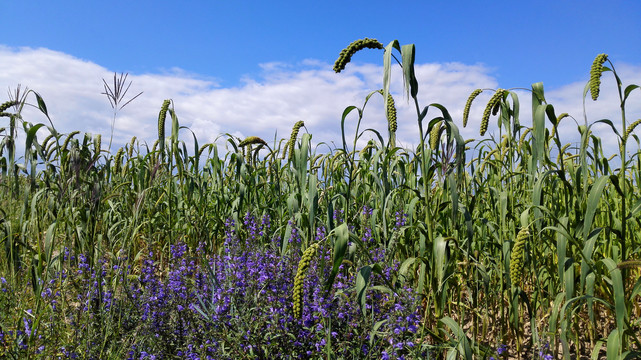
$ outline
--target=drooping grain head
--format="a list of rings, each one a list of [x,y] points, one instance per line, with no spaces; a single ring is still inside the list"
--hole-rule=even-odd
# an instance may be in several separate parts
[[[479,168],[479,172],[481,173],[483,172],[486,165],[489,161],[492,156],[499,153],[499,149],[497,148],[495,148],[486,155],[484,159]]]
[[[68,147],[69,143],[75,135],[79,134],[81,132],[79,131],[74,131],[70,133],[65,140],[61,149],[66,150]]]
[[[523,145],[525,141],[526,136],[530,133],[531,129],[532,128],[526,128],[521,135],[520,139],[519,140],[519,152],[523,146]]]
[[[569,114],[567,113],[561,113],[557,118],[557,122],[556,120],[557,125],[558,127],[558,125],[562,119],[563,119],[569,116]]]
[[[558,116],[557,117],[556,122],[553,127],[548,138],[548,140],[551,140],[556,134],[556,132],[561,120],[569,116],[569,114],[567,113],[563,113]]]
[[[608,60],[608,55],[603,53],[596,56],[591,67],[590,74],[590,78],[589,85],[591,96],[593,100],[597,100],[600,92],[601,77],[603,70],[603,66],[604,62]]]
[[[128,149],[128,154],[127,152],[128,158],[129,159],[131,159],[133,155],[134,145],[137,139],[136,136],[133,136],[130,141]]]
[[[44,138],[44,139],[41,144],[42,149],[43,148],[46,148],[49,141],[53,138],[53,134],[51,134]]]
[[[296,122],[293,128],[291,133],[290,138],[285,147],[282,158],[288,157],[287,156],[287,152],[289,152],[289,160],[293,156],[295,143],[300,129],[304,125],[304,121],[300,121]]]
[[[503,89],[498,89],[495,93],[490,99],[484,111],[481,123],[480,131],[480,135],[483,136],[487,130],[489,122],[489,118],[492,113],[494,113],[495,106],[499,106],[502,98],[507,91]]]
[[[641,119],[639,119],[637,120],[629,126],[627,127],[623,136],[622,140],[624,144],[626,143],[628,138],[635,128],[641,123]]]
[[[500,101],[496,103],[492,109],[492,113],[491,111],[492,116],[496,116],[497,115],[500,108],[501,103],[500,102]]]
[[[124,154],[124,148],[120,147],[122,148],[119,148],[114,158],[114,164],[113,164],[115,171],[113,172],[118,172],[120,168],[123,154]]]
[[[511,143],[509,138],[507,135],[503,135],[502,138],[502,140],[500,144],[501,153],[503,154],[511,147]]]
[[[53,152],[53,148],[57,145],[57,141],[53,141],[49,143],[48,142],[45,148],[44,144],[44,142],[42,146],[44,150],[45,160],[49,160]]]
[[[341,51],[338,58],[335,62],[333,69],[336,73],[340,73],[341,71],[345,69],[346,65],[351,61],[351,57],[357,52],[361,50],[366,48],[375,49],[383,49],[384,45],[375,39],[363,38],[365,39],[360,39],[353,42],[346,48]]]
[[[20,102],[16,100],[9,100],[11,101],[7,101],[0,105],[0,117],[9,117],[13,114],[5,112],[7,109],[13,106],[20,104]]]
[[[168,100],[164,100],[163,104],[159,113],[158,122],[158,139],[164,139],[165,137],[165,122],[168,109],[171,101],[167,99]]]
[[[265,146],[267,146],[267,144],[264,140],[259,137],[255,136],[249,136],[239,143],[239,147],[243,147],[248,145],[257,144],[261,144]]]
[[[209,144],[205,144],[201,146],[198,151],[197,157],[199,158],[203,155],[202,154],[206,148],[210,146]]]
[[[375,148],[375,146],[372,140],[369,140],[367,144],[363,149],[359,151],[359,158],[362,159],[363,159],[366,154],[369,154],[370,150]]]
[[[390,93],[388,93],[387,101],[386,116],[387,114],[388,125],[390,133],[395,133],[397,130],[397,111],[395,105],[394,99]]]
[[[472,103],[475,98],[482,92],[482,89],[475,89],[470,95],[467,100],[464,108],[463,117],[463,127],[466,127],[468,121]]]
[[[319,246],[318,242],[312,245],[305,250],[299,262],[297,270],[294,281],[293,290],[293,310],[295,318],[300,319],[302,316],[303,296],[303,283],[308,269],[311,261],[313,258]]]
[[[530,234],[528,228],[522,228],[517,235],[512,251],[510,258],[510,276],[514,285],[520,286],[522,282],[524,273],[525,248],[526,242]]]

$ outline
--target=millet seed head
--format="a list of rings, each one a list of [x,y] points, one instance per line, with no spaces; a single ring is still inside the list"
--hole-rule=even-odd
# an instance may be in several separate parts
[[[435,151],[438,145],[438,141],[440,140],[440,132],[442,124],[442,120],[441,122],[436,123],[430,132],[430,148]]]
[[[289,153],[289,158],[287,159],[291,160],[292,155],[293,157],[295,143],[299,132],[300,128],[304,126],[304,121],[300,120],[300,121],[296,122],[293,128],[291,133],[290,138],[285,147],[282,158],[284,159],[287,155],[288,151]]]
[[[467,100],[464,108],[463,117],[463,127],[466,127],[469,118],[469,114],[471,109],[471,105],[473,101],[482,91],[482,89],[475,89],[470,95]]]
[[[531,130],[531,128],[526,128],[521,135],[520,139],[519,140],[519,150],[521,149],[524,143],[526,137],[529,133]]]
[[[294,281],[292,299],[293,297],[293,308],[294,316],[300,319],[302,316],[302,300],[303,282],[306,275],[307,270],[310,264],[311,260],[315,254],[319,246],[319,243],[315,243],[306,249],[302,255],[300,260],[298,266]]]
[[[132,158],[133,154],[134,146],[137,139],[136,136],[133,136],[130,141],[127,154],[128,158],[128,159]]]
[[[165,122],[168,109],[170,104],[170,100],[166,99],[168,100],[164,100],[163,104],[159,113],[158,122],[158,138],[160,139],[164,139],[165,135]]]
[[[397,130],[397,111],[396,109],[394,100],[391,94],[390,95],[388,92],[386,113],[388,122],[389,130],[391,133],[395,133]]]
[[[239,147],[243,147],[248,145],[257,144],[261,144],[265,146],[267,146],[267,144],[264,140],[259,137],[255,136],[249,136],[239,143]]]
[[[608,58],[607,54],[602,53],[602,54],[597,55],[591,67],[590,74],[590,80],[589,85],[591,96],[593,100],[597,100],[600,92],[600,88],[601,80],[600,80],[603,70],[603,65]]]
[[[521,285],[524,273],[525,244],[530,234],[528,228],[522,228],[517,235],[512,251],[510,259],[510,275],[513,284],[517,285]]]
[[[345,69],[346,65],[351,61],[351,57],[357,52],[361,50],[366,48],[373,49],[383,49],[384,45],[375,39],[363,38],[365,39],[360,39],[353,42],[346,48],[342,50],[338,58],[335,62],[333,69],[336,73],[340,73],[341,71]]]
[[[629,126],[626,129],[622,139],[623,143],[626,143],[628,138],[635,128],[641,123],[641,119],[639,119],[637,120]]]
[[[484,111],[481,123],[480,131],[480,135],[483,136],[487,130],[489,122],[489,118],[492,113],[494,113],[494,108],[500,104],[502,98],[507,91],[503,89],[498,89],[495,93],[490,99]]]
[[[0,105],[0,117],[8,117],[12,115],[10,113],[6,113],[5,111],[12,106],[14,106],[20,104],[20,102],[16,100],[9,100],[11,101],[7,101]]]

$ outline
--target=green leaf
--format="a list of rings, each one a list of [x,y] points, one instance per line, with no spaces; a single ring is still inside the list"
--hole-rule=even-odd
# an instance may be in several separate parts
[[[385,320],[381,320],[376,323],[375,324],[371,330],[369,340],[370,348],[373,346],[374,338],[379,328],[383,325],[389,321],[386,318]]]
[[[391,77],[391,62],[393,49],[396,48],[399,52],[401,49],[398,40],[393,40],[385,47],[384,58],[383,84],[383,93],[385,109],[387,106],[387,102]]]
[[[588,238],[588,235],[592,226],[593,219],[597,209],[602,192],[610,177],[605,175],[597,179],[593,185],[588,196],[587,208],[583,225],[583,238],[585,242]]]
[[[333,230],[332,231],[336,238],[334,242],[333,253],[333,267],[328,280],[325,287],[328,291],[332,286],[343,260],[347,249],[347,245],[349,238],[349,231],[347,225],[347,223],[343,223]]]
[[[449,317],[446,316],[439,320],[448,327],[452,333],[457,346],[456,347],[457,351],[462,355],[464,359],[472,359],[472,351],[469,338],[465,334],[464,330],[460,327],[456,321]]]
[[[34,92],[35,95],[37,100],[39,110],[48,117],[49,117],[46,105],[44,101],[41,96],[37,93]]]
[[[285,230],[285,234],[282,242],[281,249],[281,258],[283,258],[287,252],[288,244],[289,244],[289,240],[291,237],[292,231],[292,227],[291,223],[288,222],[288,223]]]
[[[433,259],[436,272],[437,286],[438,292],[441,292],[443,290],[443,286],[449,275],[447,272],[447,268],[449,261],[449,252],[448,245],[450,240],[454,240],[451,238],[443,238],[441,235],[434,240],[433,251]]]
[[[29,128],[28,132],[27,130],[27,135],[25,143],[25,147],[26,149],[30,149],[36,136],[37,131],[42,127],[46,125],[40,123]]]
[[[603,340],[598,340],[595,344],[595,345],[592,351],[591,360],[598,360],[602,346],[603,346],[604,342]]]
[[[620,359],[621,351],[621,342],[620,335],[618,329],[613,329],[609,335],[607,341],[607,350],[606,354],[608,360]]]
[[[341,119],[341,129],[343,145],[343,150],[347,152],[347,147],[345,131],[345,122],[348,115],[354,110],[358,110],[360,117],[361,111],[361,110],[355,106],[349,106],[344,109]]]
[[[406,93],[407,95],[408,91],[412,98],[416,98],[418,91],[418,82],[416,78],[414,69],[415,55],[415,44],[409,44],[407,45],[403,45],[401,49],[403,69],[404,79],[404,84]]]
[[[356,281],[355,289],[357,297],[357,301],[361,309],[363,316],[366,316],[366,293],[369,282],[372,269],[369,265],[362,267],[359,271],[357,276]]]
[[[51,264],[51,260],[53,249],[53,244],[55,237],[54,238],[55,232],[56,222],[54,221],[48,228],[46,232],[45,240],[44,245],[44,249],[48,268]]]
[[[318,210],[318,201],[319,199],[317,185],[319,179],[315,176],[309,176],[308,179],[307,199],[307,203],[309,215],[309,224],[312,231],[315,229],[315,220],[316,214]]]
[[[607,267],[610,272],[610,277],[614,293],[615,313],[617,328],[622,336],[625,330],[625,322],[628,317],[628,315],[625,304],[625,295],[621,270],[611,258],[607,258],[602,260],[602,261]]]
[[[533,132],[534,142],[533,153],[536,164],[541,164],[545,153],[545,143],[547,139],[545,135],[545,120],[546,110],[547,106],[543,105],[539,105],[534,111],[533,120]],[[537,168],[532,169],[536,170]]]
[[[413,257],[409,257],[402,263],[398,271],[398,273],[399,277],[403,277],[405,279],[404,280],[408,278],[407,273],[410,266],[415,262],[417,258]]]
[[[631,92],[632,91],[640,87],[637,85],[632,84],[632,85],[627,86],[624,91],[624,101],[626,100]]]

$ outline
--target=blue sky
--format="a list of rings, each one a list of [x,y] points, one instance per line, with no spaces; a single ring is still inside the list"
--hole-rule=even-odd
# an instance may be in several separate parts
[[[352,41],[364,37],[375,38],[385,44],[392,40],[416,44],[417,64],[424,65],[424,76],[420,92],[434,97],[424,98],[423,103],[440,102],[458,108],[475,87],[527,88],[534,82],[542,81],[560,101],[571,98],[568,92],[585,84],[592,61],[597,54],[606,52],[623,73],[633,76],[626,81],[641,84],[641,2],[637,1],[449,1],[264,1],[3,1],[0,8],[5,15],[1,23],[0,62],[5,70],[0,79],[0,88],[14,88],[18,83],[40,92],[48,103],[56,109],[61,127],[83,126],[78,130],[104,133],[110,124],[111,114],[105,98],[101,109],[95,109],[102,90],[102,80],[115,72],[128,72],[133,83],[131,92],[144,91],[143,96],[118,115],[130,125],[120,124],[116,136],[123,141],[140,130],[139,138],[153,136],[152,124],[163,98],[173,98],[178,109],[183,108],[184,123],[197,130],[211,129],[247,136],[253,131],[272,139],[275,131],[286,132],[300,118],[309,122],[321,136],[335,137],[344,104],[335,100],[348,99],[357,106],[365,92],[379,88],[382,51],[359,52],[353,59],[352,72],[333,76],[330,69],[339,52]],[[291,103],[281,105],[292,117],[269,113],[268,96],[291,97]],[[336,93],[336,99],[312,92],[297,99],[295,95],[310,91],[305,85]],[[63,97],[81,99],[75,107],[52,103],[65,101]],[[575,109],[576,100],[568,101],[568,109]],[[84,120],[70,121],[81,113]],[[212,114],[226,113],[224,120]],[[407,128],[408,137],[416,129]],[[250,126],[251,121],[258,121],[260,125]],[[327,111],[326,104],[337,107]],[[198,113],[197,107],[210,114]]]

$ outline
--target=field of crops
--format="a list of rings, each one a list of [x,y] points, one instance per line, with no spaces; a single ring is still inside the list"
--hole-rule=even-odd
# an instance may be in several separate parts
[[[373,89],[361,105],[335,110],[343,134],[336,148],[315,146],[302,121],[295,123],[290,137],[270,144],[258,137],[239,138],[222,134],[218,143],[199,144],[196,133],[189,144],[178,139],[184,131],[170,99],[162,104],[158,120],[158,140],[151,145],[133,138],[126,146],[112,150],[101,135],[57,132],[44,101],[36,91],[18,92],[0,107],[0,358],[185,359],[630,359],[641,357],[641,152],[635,130],[641,119],[626,119],[626,101],[640,101],[640,87],[623,83],[606,54],[596,56],[583,94],[586,102],[598,102],[601,81],[616,82],[621,112],[594,122],[589,114],[567,114],[547,103],[542,83],[530,86],[532,119],[519,119],[521,100],[512,89],[478,89],[469,96],[462,119],[453,118],[442,104],[418,104],[414,46],[363,39],[350,44],[340,55],[333,69],[340,73],[359,50],[383,52],[383,89]],[[406,97],[416,109],[416,119],[397,118],[395,100],[389,90],[393,67],[401,67]],[[397,122],[417,121],[415,148],[396,147]],[[124,103],[123,79],[114,79],[114,87],[104,86],[115,110]],[[562,144],[558,129],[561,122],[575,122],[578,143]],[[471,118],[481,118],[478,140],[464,140],[459,130]],[[386,112],[388,129],[366,129],[368,112]],[[480,92],[492,94],[482,114],[469,111]],[[619,152],[605,155],[601,137],[617,138]],[[41,119],[23,119],[20,112],[28,105],[41,110]],[[384,99],[385,108],[367,107],[371,96]],[[594,124],[607,124],[610,133],[593,134]],[[493,137],[485,134],[490,123],[499,125]],[[346,133],[347,124],[358,124],[355,134]]]

